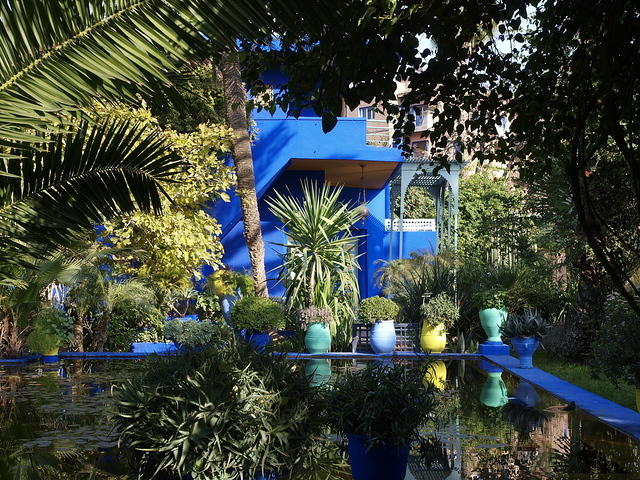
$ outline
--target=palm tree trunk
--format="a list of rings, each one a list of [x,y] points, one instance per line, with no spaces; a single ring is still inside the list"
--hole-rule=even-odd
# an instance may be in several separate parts
[[[79,312],[75,314],[73,329],[74,341],[75,347],[77,352],[83,352],[84,350],[83,316]]]
[[[253,276],[255,283],[256,296],[268,297],[264,256],[264,245],[262,237],[254,174],[246,108],[246,92],[241,79],[240,66],[236,55],[227,55],[222,59],[221,68],[224,95],[226,103],[226,111],[229,127],[234,130],[235,138],[232,153],[235,165],[237,180],[237,193],[240,199],[244,228],[243,232],[251,263]]]

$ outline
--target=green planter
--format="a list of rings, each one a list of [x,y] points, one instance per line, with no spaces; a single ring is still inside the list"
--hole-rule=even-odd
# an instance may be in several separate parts
[[[502,372],[489,372],[481,391],[480,398],[482,404],[488,407],[497,408],[504,406],[508,401],[508,397],[507,388],[502,378],[501,379]]]
[[[484,309],[479,311],[480,322],[487,336],[487,341],[490,342],[502,343],[499,329],[506,318],[507,314],[507,311],[503,309],[490,308],[488,309]]]
[[[331,344],[331,337],[328,324],[323,323],[313,323],[308,326],[304,341],[308,352],[317,354],[326,353],[330,350]]]

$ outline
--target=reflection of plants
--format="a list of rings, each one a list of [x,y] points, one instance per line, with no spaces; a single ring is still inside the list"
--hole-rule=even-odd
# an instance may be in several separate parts
[[[549,418],[548,413],[526,405],[518,401],[513,401],[506,404],[502,409],[502,414],[503,418],[513,425],[516,431],[525,438],[529,437],[530,433],[537,429],[540,429]]]
[[[585,444],[576,436],[569,437],[563,436],[557,440],[558,447],[554,448],[551,454],[551,463],[553,475],[553,480],[568,480],[572,478],[576,475],[583,475],[587,478],[594,480],[602,478],[609,478],[611,474],[620,473],[625,473],[619,466],[606,455],[599,451],[591,448]]]
[[[453,467],[449,464],[449,460],[444,446],[437,436],[433,435],[422,437],[414,444],[413,449],[418,458],[410,462],[410,470],[416,477],[419,470],[434,471],[451,471]]]

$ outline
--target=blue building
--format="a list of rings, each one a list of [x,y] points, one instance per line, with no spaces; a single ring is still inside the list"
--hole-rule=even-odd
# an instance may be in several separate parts
[[[282,247],[274,244],[286,243],[285,235],[277,229],[282,225],[270,212],[265,202],[276,191],[300,195],[301,179],[311,179],[333,185],[342,185],[344,200],[356,203],[365,199],[370,213],[354,226],[355,234],[362,236],[358,246],[360,266],[359,281],[362,298],[375,295],[380,291],[375,284],[375,272],[379,266],[379,261],[407,257],[411,251],[424,250],[435,252],[438,247],[438,236],[446,235],[442,228],[443,222],[394,220],[392,206],[396,197],[403,198],[408,185],[421,185],[428,189],[436,201],[437,212],[446,212],[445,189],[455,190],[457,205],[457,173],[453,182],[440,175],[432,176],[423,174],[418,163],[404,161],[399,149],[366,145],[367,118],[340,118],[331,133],[323,133],[320,118],[311,116],[292,118],[279,109],[273,116],[265,111],[254,113],[257,137],[252,147],[257,192],[265,251],[265,259],[270,295],[282,296],[283,288],[275,283]],[[214,214],[223,227],[221,239],[225,249],[223,263],[233,270],[250,270],[250,262],[242,233],[243,229],[239,198],[233,195],[231,203],[219,203],[214,206]]]

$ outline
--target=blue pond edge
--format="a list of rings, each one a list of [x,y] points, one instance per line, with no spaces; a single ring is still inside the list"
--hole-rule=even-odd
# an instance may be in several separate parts
[[[395,352],[391,354],[358,353],[346,352],[329,352],[322,354],[296,353],[274,353],[274,355],[283,355],[292,360],[317,359],[385,359],[398,358],[417,359],[421,358],[481,360],[489,363],[497,368],[505,370],[518,377],[568,403],[575,402],[576,407],[607,425],[635,439],[640,441],[640,413],[634,411],[579,387],[537,368],[522,369],[518,359],[509,355],[491,355],[448,353],[430,354],[415,352]],[[150,355],[173,355],[178,352],[172,344],[158,344],[136,348],[131,352],[60,352],[59,358],[130,359],[143,358]],[[39,354],[12,359],[0,359],[0,364],[22,364],[40,360]]]

